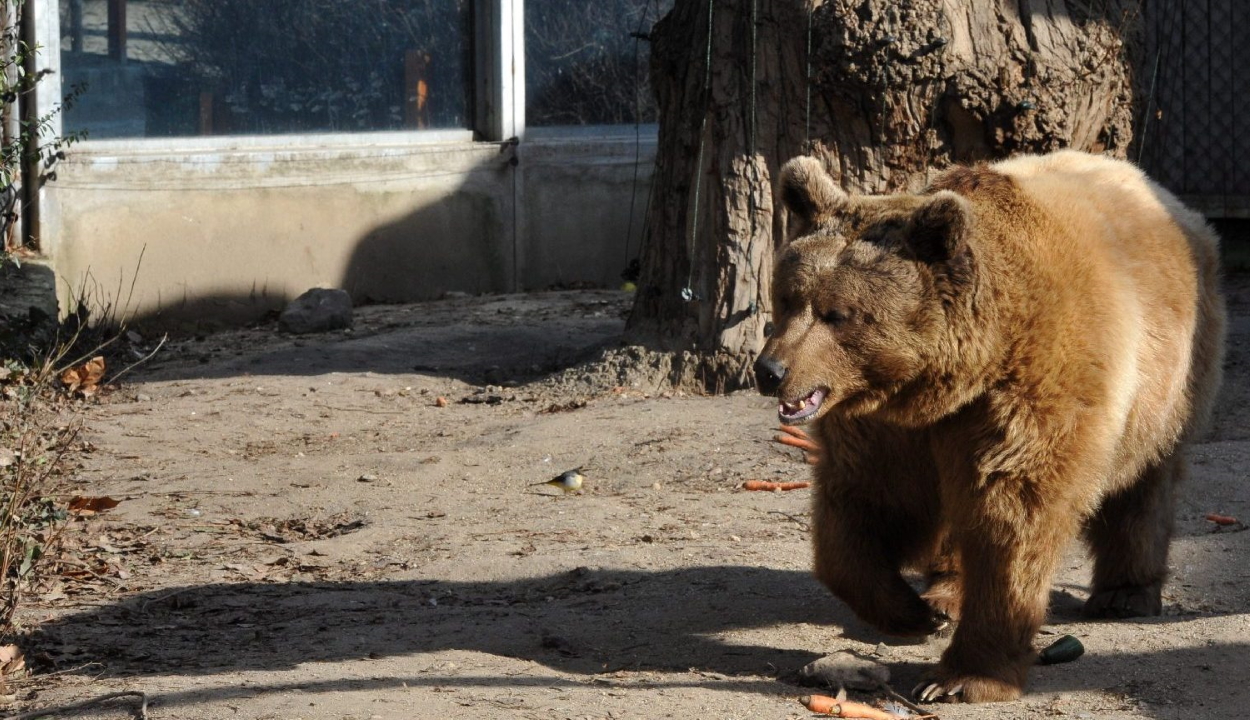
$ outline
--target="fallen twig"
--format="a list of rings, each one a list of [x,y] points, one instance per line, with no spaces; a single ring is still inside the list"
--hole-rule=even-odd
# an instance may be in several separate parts
[[[96,666],[103,668],[103,663],[95,661],[91,661],[77,666],[55,671],[42,673],[15,680],[13,679],[6,679],[9,684],[15,687],[25,687],[29,685],[39,685],[43,680],[57,676],[76,673],[89,667]],[[92,680],[96,679],[100,675],[96,675]]]
[[[887,683],[879,683],[879,688],[887,694],[894,701],[923,716],[935,718],[937,716],[929,715],[927,710],[914,703],[908,698],[894,689]]]
[[[148,353],[118,372],[109,379],[108,383],[114,383],[133,369],[138,366],[148,361],[158,353],[166,343],[168,339],[168,335],[164,335],[156,346]]]
[[[120,691],[73,703],[47,708],[32,710],[10,716],[5,720],[23,720],[51,715],[60,714],[99,704],[111,700],[123,697],[140,697],[140,704],[138,716],[142,720],[148,720],[147,709],[148,699],[146,693],[139,691]]]
[[[404,415],[405,411],[398,411],[376,410],[360,407],[353,408],[334,406],[326,404],[313,404],[314,409],[323,409],[349,413],[363,413],[377,415]]]
[[[793,515],[781,511],[773,510],[768,513],[771,514],[778,514],[790,520],[799,525],[800,529],[804,531],[810,531],[810,525],[806,522],[801,520]]]

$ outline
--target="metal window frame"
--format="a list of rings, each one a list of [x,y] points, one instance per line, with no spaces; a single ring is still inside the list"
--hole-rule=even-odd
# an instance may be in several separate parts
[[[475,97],[475,128],[483,140],[500,142],[523,138],[525,130],[525,105],[524,0],[476,0],[474,5],[475,63],[477,82]]]

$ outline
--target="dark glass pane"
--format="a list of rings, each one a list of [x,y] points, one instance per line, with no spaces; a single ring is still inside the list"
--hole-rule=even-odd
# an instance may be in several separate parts
[[[635,33],[648,33],[655,22],[672,8],[673,0],[526,0],[525,17],[527,126],[559,125],[623,124],[655,121],[656,113],[653,96],[647,78],[649,44],[631,36]]]
[[[88,130],[91,138],[341,132],[430,128],[469,128],[472,86],[470,0],[127,0],[61,0],[62,70],[67,86],[79,84],[86,89],[65,114],[65,131]],[[118,57],[116,13],[110,19],[109,4],[125,5],[125,59]]]

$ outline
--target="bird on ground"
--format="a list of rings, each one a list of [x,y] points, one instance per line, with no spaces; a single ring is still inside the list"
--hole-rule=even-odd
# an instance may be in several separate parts
[[[585,477],[582,472],[582,468],[579,467],[562,473],[549,480],[532,484],[535,485],[548,485],[563,491],[565,493],[572,493],[581,491]]]

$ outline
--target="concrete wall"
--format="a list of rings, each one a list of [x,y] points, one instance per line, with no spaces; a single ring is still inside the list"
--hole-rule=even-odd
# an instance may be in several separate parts
[[[638,251],[654,153],[654,129],[637,144],[632,129],[612,135],[546,131],[516,144],[472,142],[464,132],[320,137],[88,142],[78,145],[43,192],[41,244],[59,278],[62,309],[80,294],[125,306],[140,320],[231,322],[254,317],[313,287],[342,287],[359,301],[399,302],[435,298],[449,290],[476,293],[541,289],[558,284],[618,285],[620,272]],[[630,203],[639,149],[637,191],[631,232]]]

